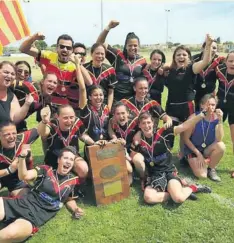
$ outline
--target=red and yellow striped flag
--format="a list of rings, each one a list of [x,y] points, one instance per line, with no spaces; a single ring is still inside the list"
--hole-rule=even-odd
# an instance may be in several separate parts
[[[26,36],[30,36],[30,31],[24,16],[22,9],[20,5],[19,0],[0,0],[0,43],[4,46],[17,40],[20,40]]]

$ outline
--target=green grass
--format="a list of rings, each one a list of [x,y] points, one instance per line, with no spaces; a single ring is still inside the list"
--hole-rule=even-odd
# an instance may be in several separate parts
[[[229,171],[234,168],[233,163],[232,147],[228,125],[224,123],[225,135],[224,141],[227,147],[227,150],[218,168],[218,172],[222,179],[222,183],[214,183],[207,179],[200,181],[212,187],[213,191],[210,195],[199,194],[199,201],[187,201],[180,206],[170,201],[168,203],[152,206],[148,206],[143,203],[143,194],[140,189],[139,181],[136,181],[131,189],[131,193],[130,197],[122,201],[108,206],[96,207],[94,203],[92,188],[88,187],[86,193],[86,197],[77,203],[85,210],[86,214],[82,219],[78,221],[72,220],[69,212],[64,208],[60,211],[56,217],[43,226],[37,234],[28,241],[31,243],[37,243],[41,242],[52,243],[66,242],[105,243],[129,242],[178,243],[185,243],[189,242],[200,243],[206,242],[223,243],[233,242],[234,232],[234,222],[233,218],[234,212],[234,204],[233,181],[230,177]],[[33,146],[33,154],[37,163],[42,163],[43,160],[40,139]],[[198,182],[192,175],[189,169],[179,169],[182,176],[189,177]],[[36,126],[35,115],[28,119],[30,127]],[[33,75],[38,78],[38,70],[33,69]],[[177,154],[178,138],[173,153]],[[163,104],[165,104],[166,94],[166,89],[163,96]],[[178,159],[174,157],[175,163],[178,164]]]

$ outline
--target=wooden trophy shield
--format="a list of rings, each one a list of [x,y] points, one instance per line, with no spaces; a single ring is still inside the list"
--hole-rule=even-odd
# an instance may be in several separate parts
[[[104,205],[119,201],[129,196],[130,190],[128,179],[128,174],[126,164],[125,152],[125,148],[120,144],[113,144],[109,143],[102,148],[96,145],[92,146],[88,146],[88,152],[90,164],[92,172],[92,177],[96,202],[97,205]]]

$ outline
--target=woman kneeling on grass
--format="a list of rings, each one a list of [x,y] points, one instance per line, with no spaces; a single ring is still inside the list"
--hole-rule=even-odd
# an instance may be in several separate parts
[[[73,147],[67,147],[61,150],[58,160],[58,169],[54,170],[50,167],[45,165],[37,167],[32,170],[27,170],[25,159],[29,151],[27,146],[24,146],[19,156],[18,175],[21,180],[27,181],[31,190],[24,196],[20,198],[0,198],[0,220],[5,222],[9,225],[1,230],[0,231],[0,242],[20,242],[28,238],[31,234],[36,232],[38,227],[42,225],[56,215],[63,205],[64,202],[73,213],[73,217],[78,219],[84,214],[83,210],[77,206],[74,195],[75,187],[80,184],[78,177],[73,176],[70,172],[74,164],[76,152]]]
[[[224,134],[223,123],[222,121],[223,117],[223,113],[220,109],[216,109],[217,101],[216,97],[211,94],[206,94],[201,100],[200,108],[203,109],[208,102],[208,107],[206,116],[200,121],[195,125],[189,128],[184,134],[184,138],[185,146],[184,151],[194,175],[200,178],[206,178],[207,176],[212,180],[217,182],[221,181],[220,177],[217,174],[215,168],[218,164],[222,158],[225,150],[225,145],[222,141]],[[194,117],[197,113],[194,113],[190,118]],[[209,161],[208,168],[206,162]]]
[[[173,126],[167,129],[163,127],[154,132],[154,125],[152,116],[147,111],[139,116],[139,123],[141,139],[139,144],[137,145],[132,144],[132,149],[137,152],[139,152],[143,155],[145,164],[148,171],[148,177],[145,185],[146,187],[144,191],[144,199],[146,203],[153,204],[167,201],[171,197],[174,202],[178,203],[182,203],[188,198],[195,200],[198,198],[192,193],[199,192],[210,193],[211,189],[202,185],[193,185],[185,187],[182,187],[181,181],[177,174],[175,166],[172,159],[172,155],[170,152],[171,146],[174,136],[183,132],[201,120],[205,116],[203,111],[192,119],[186,121],[178,126]],[[139,137],[139,134],[135,135]]]

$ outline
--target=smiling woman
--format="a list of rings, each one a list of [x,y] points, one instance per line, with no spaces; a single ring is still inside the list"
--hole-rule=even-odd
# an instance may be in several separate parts
[[[12,63],[7,61],[4,61],[0,63],[0,122],[11,120],[17,123],[23,120],[26,116],[30,106],[33,101],[33,97],[30,94],[26,97],[24,105],[20,108],[19,102],[17,98],[14,94],[9,88],[12,84],[14,80],[16,75],[15,71],[15,67]]]
[[[17,83],[19,84],[13,87],[13,91],[18,99],[21,106],[23,106],[25,102],[27,95],[31,94],[33,96],[34,100],[34,101],[30,106],[29,110],[26,117],[28,117],[34,113],[35,112],[37,112],[37,116],[36,120],[39,122],[41,121],[40,112],[40,110],[44,107],[48,105],[50,107],[52,114],[55,114],[57,110],[57,107],[53,105],[51,98],[51,96],[56,89],[58,84],[58,80],[56,74],[51,72],[47,72],[44,76],[41,82],[32,82],[32,83],[25,81],[21,81]],[[27,130],[27,125],[26,121],[23,121],[18,124],[17,125],[17,130],[18,132],[22,131]]]

